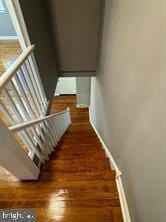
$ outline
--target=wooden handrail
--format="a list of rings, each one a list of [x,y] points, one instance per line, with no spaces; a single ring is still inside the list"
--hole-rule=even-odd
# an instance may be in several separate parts
[[[4,72],[0,78],[0,90],[2,90],[6,84],[10,81],[17,71],[28,57],[32,52],[35,48],[35,45],[34,45],[27,47],[15,61],[8,69],[6,72]]]
[[[67,109],[61,112],[58,112],[58,113],[47,116],[42,117],[37,119],[25,122],[9,127],[9,130],[13,132],[14,133],[16,133],[31,127],[35,125],[45,121],[52,118],[53,117],[63,114],[67,112],[69,112],[69,108],[67,108]]]

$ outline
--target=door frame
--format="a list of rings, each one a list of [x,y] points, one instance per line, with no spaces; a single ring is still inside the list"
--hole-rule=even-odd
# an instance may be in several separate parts
[[[23,50],[29,46],[31,45],[31,43],[27,29],[22,12],[19,0],[5,0],[6,5],[8,10],[14,27],[18,38],[18,40],[22,49]]]
[[[25,22],[21,7],[19,0],[5,0],[6,5],[8,10],[14,27],[18,38],[17,38],[20,44],[22,51],[24,51],[27,47],[32,45]],[[45,93],[45,91],[39,72],[34,53],[32,53],[30,60],[32,68],[35,70],[37,75],[38,75],[38,79],[40,83],[40,86]],[[47,99],[48,107],[50,102],[49,100],[48,100]]]

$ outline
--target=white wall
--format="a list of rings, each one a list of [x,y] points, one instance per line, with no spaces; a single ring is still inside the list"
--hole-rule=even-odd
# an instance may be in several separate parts
[[[58,81],[57,86],[55,92],[55,94],[76,94],[76,78],[74,77],[61,77],[63,78],[59,78]]]
[[[5,9],[5,12],[0,12],[0,39],[4,39],[5,37],[5,39],[10,38],[12,39],[13,38],[15,39],[17,36],[13,26],[12,21],[9,14],[8,10],[5,3],[5,0],[2,0],[3,5]]]
[[[90,104],[90,94],[91,78],[89,77],[77,77],[76,80],[76,84],[77,100],[77,106],[80,107],[88,107]]]
[[[115,1],[106,0],[104,28],[102,51],[99,70],[98,69],[97,78],[93,78],[92,82],[91,101],[91,106],[93,122],[111,151],[120,168],[123,173],[123,180],[132,217],[133,222],[166,222],[166,0],[160,0],[153,1],[143,0],[119,0]]]

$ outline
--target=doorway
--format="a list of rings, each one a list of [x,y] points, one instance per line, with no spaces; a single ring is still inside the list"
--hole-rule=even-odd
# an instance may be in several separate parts
[[[7,70],[20,54],[21,54],[22,50],[18,37],[9,12],[8,8],[5,2],[5,0],[0,0],[0,75],[1,75]]]

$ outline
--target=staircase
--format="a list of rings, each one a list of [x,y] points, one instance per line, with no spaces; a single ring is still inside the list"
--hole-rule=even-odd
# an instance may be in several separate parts
[[[60,112],[70,106],[70,108],[72,123],[60,141],[55,150],[50,157],[41,168],[41,172],[38,182],[27,181],[26,183],[16,182],[10,177],[6,178],[6,182],[0,182],[0,208],[5,209],[9,209],[13,208],[18,209],[27,209],[32,208],[36,210],[37,214],[37,221],[42,222],[56,221],[71,222],[123,222],[122,217],[117,189],[115,181],[115,173],[111,169],[107,158],[98,139],[89,122],[88,109],[77,109],[75,96],[62,96],[53,98],[52,113]],[[10,197],[12,194],[12,201]]]
[[[33,51],[36,46],[28,46],[10,67],[0,78],[0,166],[0,205],[0,209],[35,209],[37,214],[37,221],[42,222],[52,221],[75,222],[123,222],[122,217],[117,189],[115,179],[115,172],[111,170],[110,165],[101,144],[89,122],[89,114],[88,109],[76,109],[76,96],[60,96],[53,99],[52,107],[50,115],[46,115],[48,103],[34,60]],[[7,171],[3,170],[4,167]]]
[[[44,89],[38,72],[33,53],[35,46],[33,45],[26,48],[9,68],[7,71],[0,76],[0,142],[1,140],[0,149],[0,164],[20,180],[35,180],[39,178],[41,164],[47,160],[61,138],[71,123],[70,116],[70,111],[67,107],[67,109],[53,115],[46,116],[49,101],[47,101]]]
[[[103,149],[101,144],[89,122],[89,113],[88,109],[76,109],[76,96],[61,96],[59,97],[54,97],[52,108],[52,112],[59,112],[69,106],[70,107],[72,123],[70,127],[60,141],[55,152],[51,155],[51,159],[42,167],[42,173],[40,179],[42,181],[51,181],[55,184],[59,185],[60,194],[56,196],[58,200],[64,200],[66,203],[65,210],[65,214],[56,212],[57,215],[52,219],[58,220],[58,216],[64,219],[61,220],[67,222],[82,222],[86,221],[97,222],[121,222],[123,221],[121,212],[119,199],[115,179],[115,172],[111,170],[109,162],[105,155],[105,151]],[[59,202],[60,206],[61,202]]]

